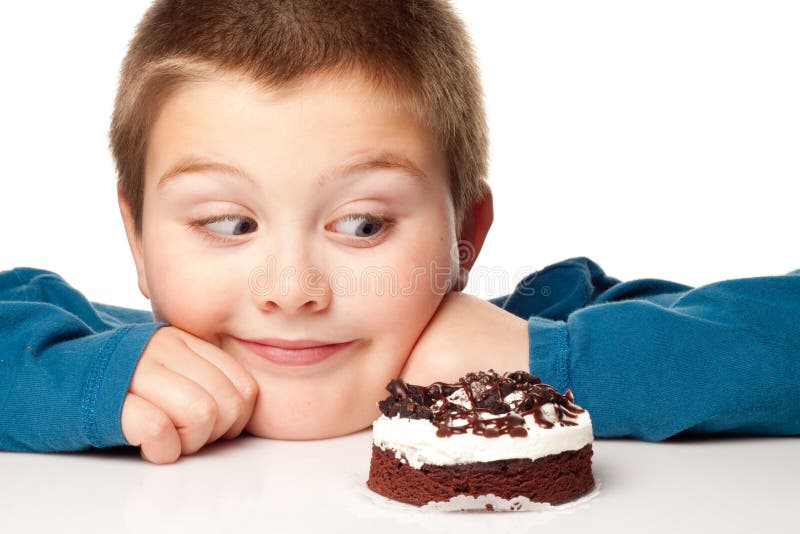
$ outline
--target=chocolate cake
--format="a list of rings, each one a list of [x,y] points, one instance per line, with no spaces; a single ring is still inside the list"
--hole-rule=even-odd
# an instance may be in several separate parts
[[[456,495],[479,496],[492,494],[503,499],[526,497],[532,501],[556,505],[588,493],[595,485],[591,467],[593,433],[589,413],[575,404],[571,390],[563,394],[523,370],[499,375],[491,370],[466,374],[456,383],[436,382],[426,387],[408,384],[401,379],[391,380],[386,388],[391,395],[377,404],[383,414],[373,423],[372,455],[367,487],[385,497],[419,506],[432,502],[447,501]]]

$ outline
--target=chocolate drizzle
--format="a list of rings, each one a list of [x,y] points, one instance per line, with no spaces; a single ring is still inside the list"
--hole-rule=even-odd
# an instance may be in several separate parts
[[[392,379],[386,387],[391,395],[378,403],[381,412],[388,417],[398,416],[405,418],[430,420],[437,428],[437,437],[443,437],[465,433],[470,430],[475,434],[489,438],[507,434],[512,437],[527,437],[524,415],[532,414],[535,422],[541,427],[551,429],[554,425],[541,410],[544,404],[553,403],[556,424],[562,426],[574,426],[578,423],[565,418],[574,418],[585,410],[574,404],[574,398],[570,389],[563,395],[547,384],[543,384],[539,378],[524,371],[516,371],[499,375],[493,370],[468,373],[456,383],[435,382],[427,387],[407,384],[403,379]],[[482,418],[481,413],[498,416]],[[506,400],[511,393],[516,393],[515,398]]]

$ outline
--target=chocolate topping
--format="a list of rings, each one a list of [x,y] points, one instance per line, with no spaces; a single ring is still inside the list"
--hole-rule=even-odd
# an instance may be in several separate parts
[[[539,378],[524,371],[516,371],[499,375],[493,370],[468,373],[456,383],[436,382],[427,387],[407,384],[403,379],[392,379],[385,388],[391,395],[377,404],[381,412],[388,417],[398,416],[405,418],[430,420],[437,428],[437,437],[443,437],[464,433],[471,429],[472,433],[489,438],[507,434],[512,437],[527,437],[524,415],[532,414],[535,422],[542,428],[551,428],[555,425],[546,418],[542,410],[543,405],[552,403],[555,409],[556,423],[562,426],[576,426],[576,422],[564,418],[569,417],[573,418],[585,410],[574,404],[574,398],[570,389],[563,395],[547,384],[543,384]],[[480,418],[482,413],[498,417]],[[518,392],[512,399],[506,399],[507,395]],[[461,392],[462,398],[458,399],[457,392]]]

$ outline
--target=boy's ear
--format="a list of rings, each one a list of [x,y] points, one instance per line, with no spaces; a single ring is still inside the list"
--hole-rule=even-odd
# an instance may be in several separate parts
[[[452,291],[462,291],[467,285],[469,272],[478,256],[493,221],[493,199],[491,189],[488,183],[480,182],[483,190],[482,196],[467,209],[464,216],[461,232],[458,238],[459,271],[458,278]]]
[[[135,226],[131,212],[130,203],[127,197],[118,186],[118,202],[129,246],[134,260],[137,273],[138,284],[140,291],[145,298],[150,299],[148,291],[141,243],[141,239],[136,236]]]

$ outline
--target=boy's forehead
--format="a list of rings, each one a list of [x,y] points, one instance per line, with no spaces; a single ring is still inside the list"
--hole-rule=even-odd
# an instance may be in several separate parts
[[[168,101],[179,99],[189,100],[206,99],[246,100],[275,108],[297,107],[314,103],[327,104],[332,108],[340,107],[346,103],[357,106],[362,115],[364,108],[397,114],[410,114],[409,100],[382,89],[369,82],[366,77],[356,72],[321,72],[308,75],[278,86],[271,85],[257,80],[245,74],[231,71],[224,71],[213,78],[199,82],[189,82],[179,86]],[[196,108],[192,110],[200,113],[204,111]]]
[[[146,160],[146,175],[157,184],[193,162],[206,165],[217,160],[237,160],[236,153],[251,155],[268,152],[274,158],[307,158],[312,155],[319,155],[327,149],[340,165],[370,162],[361,156],[369,154],[391,166],[418,169],[418,174],[426,174],[425,165],[444,158],[433,137],[397,100],[353,75],[318,75],[278,88],[267,88],[244,76],[231,75],[199,83],[189,83],[180,87],[163,103],[150,134]]]
[[[441,172],[444,157],[430,133],[393,97],[378,90],[355,75],[315,75],[280,88],[268,88],[245,76],[232,74],[199,83],[190,83],[179,88],[164,102],[151,132],[146,161],[147,181],[156,186],[184,173],[202,167],[213,170],[215,164],[229,162],[230,168],[256,154],[269,153],[271,164],[278,165],[288,159],[296,164],[329,151],[329,163],[338,165],[338,171],[347,166],[383,164],[384,168],[402,168],[418,176],[427,176]],[[319,177],[319,186],[335,173],[331,172]],[[227,170],[232,173],[249,174],[237,166]]]

